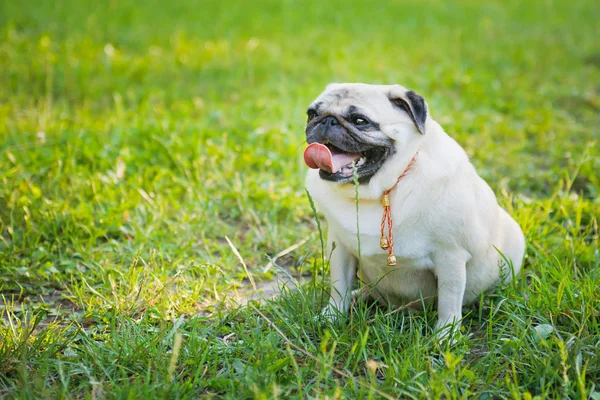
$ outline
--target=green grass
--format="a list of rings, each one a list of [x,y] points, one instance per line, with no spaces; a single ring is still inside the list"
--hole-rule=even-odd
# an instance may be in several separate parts
[[[0,320],[0,398],[268,398],[313,397],[376,398],[384,396],[408,398],[600,398],[600,279],[599,250],[600,151],[600,45],[597,38],[600,10],[595,1],[396,1],[392,2],[236,1],[26,1],[0,1]],[[525,231],[528,243],[524,272],[516,282],[485,297],[466,314],[459,342],[449,348],[437,346],[431,336],[436,310],[407,314],[363,303],[355,304],[351,318],[339,325],[316,323],[328,273],[315,220],[304,191],[303,132],[306,105],[331,81],[401,83],[426,97],[432,114],[467,151],[478,170]],[[248,274],[259,283],[271,281],[280,271],[313,276],[312,282],[271,302],[233,309],[231,299],[237,291],[248,290]],[[308,241],[263,273],[270,257],[308,237]],[[228,237],[249,268],[247,273],[224,237]]]

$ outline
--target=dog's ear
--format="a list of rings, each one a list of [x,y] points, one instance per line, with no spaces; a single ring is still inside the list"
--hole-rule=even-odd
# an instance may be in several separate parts
[[[403,110],[411,117],[417,129],[421,134],[425,134],[425,124],[428,112],[428,108],[426,103],[422,96],[411,90],[405,91],[395,91],[389,94],[389,99],[394,106]]]

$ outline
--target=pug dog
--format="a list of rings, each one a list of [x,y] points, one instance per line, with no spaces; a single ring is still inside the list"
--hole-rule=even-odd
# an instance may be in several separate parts
[[[472,301],[501,281],[510,281],[519,273],[525,250],[525,238],[520,226],[497,202],[494,192],[478,174],[461,146],[449,136],[429,114],[427,103],[420,95],[399,85],[373,85],[358,83],[329,84],[307,110],[305,163],[309,166],[306,183],[308,192],[328,222],[327,252],[330,256],[331,288],[329,304],[322,311],[322,316],[335,319],[348,312],[359,265],[358,277],[372,298],[394,306],[406,305],[419,307],[437,297],[437,333],[443,337],[460,324],[463,305]]]

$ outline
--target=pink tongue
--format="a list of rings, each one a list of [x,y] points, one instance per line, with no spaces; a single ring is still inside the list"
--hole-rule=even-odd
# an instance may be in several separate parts
[[[327,146],[319,143],[311,143],[306,149],[304,153],[304,158],[306,165],[313,169],[320,169],[330,173],[335,173],[345,166],[360,158],[360,154],[344,153],[339,153],[333,154]]]

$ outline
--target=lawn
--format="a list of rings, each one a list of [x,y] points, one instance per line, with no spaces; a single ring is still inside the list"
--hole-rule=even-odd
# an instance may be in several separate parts
[[[600,9],[595,1],[536,1],[496,0],[356,2],[332,1],[75,1],[7,0],[0,5],[0,397],[13,398],[541,398],[600,399],[600,267],[599,263],[600,137]],[[328,268],[320,240],[327,224],[314,215],[304,189],[304,128],[306,106],[332,81],[399,83],[425,96],[432,116],[465,148],[473,163],[526,233],[528,251],[520,279],[484,297],[467,310],[460,335],[452,346],[437,344],[432,335],[436,309],[410,313],[358,301],[349,319],[336,325],[314,319],[327,298]],[[282,276],[296,284],[274,299],[237,305],[254,286],[260,287]]]

